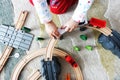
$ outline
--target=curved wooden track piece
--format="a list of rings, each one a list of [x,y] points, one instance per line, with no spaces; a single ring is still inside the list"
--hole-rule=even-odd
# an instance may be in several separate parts
[[[40,56],[41,56],[45,55],[46,49],[47,48],[43,48],[39,50],[38,51],[25,56],[24,56],[22,60],[18,63],[13,71],[13,73],[11,77],[11,80],[18,80],[19,74],[20,74],[22,70],[25,66],[26,65],[32,60]],[[61,50],[53,48],[55,49],[53,51],[54,55],[56,55],[65,60],[65,56],[69,54]],[[77,68],[73,68],[75,73],[76,79],[77,80],[83,80],[83,77],[81,72],[80,67],[75,67]]]
[[[4,50],[0,59],[0,73],[3,68],[5,64],[9,57],[9,56],[14,48],[9,46],[6,46]],[[25,21],[28,14],[28,12],[26,11],[22,11],[17,22],[16,27],[17,30],[22,28],[22,26],[23,26]]]
[[[42,76],[39,70],[38,70],[34,72],[27,80],[37,80]]]
[[[107,36],[112,35],[112,30],[111,29],[107,27],[103,28],[91,27],[87,25],[84,27],[88,27],[87,28],[95,30],[100,32]]]
[[[54,47],[58,40],[53,38],[49,40],[48,45],[46,49],[46,55],[45,60],[47,61],[49,61],[47,60],[52,61],[52,56]]]

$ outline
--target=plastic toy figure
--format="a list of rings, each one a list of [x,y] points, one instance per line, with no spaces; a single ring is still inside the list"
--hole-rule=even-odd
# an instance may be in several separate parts
[[[57,28],[56,24],[52,21],[52,17],[50,11],[55,14],[61,14],[65,13],[68,9],[69,8],[73,5],[78,2],[78,4],[73,14],[69,20],[64,24],[63,24],[62,28],[66,29],[64,30],[70,32],[76,28],[80,22],[84,22],[87,14],[87,12],[94,0],[78,0],[80,1],[76,0],[47,0],[47,1],[45,0],[30,0],[30,1],[34,6],[37,12],[40,19],[41,23],[45,24],[45,28],[47,33],[48,33],[50,37],[54,37],[59,38],[60,34],[57,29]],[[48,5],[49,3],[50,10],[49,11]],[[48,1],[48,4],[47,3]]]

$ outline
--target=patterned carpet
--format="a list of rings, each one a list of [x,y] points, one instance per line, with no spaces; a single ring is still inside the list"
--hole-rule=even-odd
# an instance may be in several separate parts
[[[77,30],[72,32],[73,33],[67,33],[63,36],[65,36],[65,39],[58,42],[59,43],[55,46],[63,49],[66,51],[70,52],[73,57],[74,57],[81,67],[84,78],[84,80],[120,80],[120,59],[114,55],[109,51],[104,49],[97,41],[99,34],[101,34],[96,31],[88,30],[84,32],[80,32],[77,28]],[[29,54],[29,52],[32,52],[38,50],[42,47],[45,47],[47,43],[48,39],[48,37],[45,32],[44,29],[44,25],[40,24],[38,17],[35,11],[34,7],[29,4],[28,5],[28,0],[0,0],[0,10],[1,8],[0,15],[0,23],[3,24],[3,23],[7,24],[11,24],[16,23],[19,14],[21,10],[28,10],[30,13],[28,17],[27,21],[25,25],[26,26],[32,29],[31,33],[35,35],[35,39],[37,36],[41,36],[46,38],[46,40],[42,42],[38,42],[34,39],[31,47],[30,50],[25,53],[24,51],[18,50],[13,51],[12,55],[11,56],[15,54],[16,52],[21,54],[21,55],[18,59],[11,57],[10,58],[2,73],[0,73],[0,80],[10,80],[11,73],[13,69],[13,68],[16,64],[24,55]],[[88,18],[95,17],[101,19],[106,19],[104,16],[104,15],[107,9],[108,10],[106,14],[107,18],[110,18],[109,20],[108,22],[108,26],[110,26],[109,22],[110,21],[111,24],[111,19],[112,13],[107,16],[111,8],[111,3],[113,2],[110,0],[95,0],[95,1],[88,13]],[[35,68],[39,68],[40,64],[39,63],[39,58],[34,60],[29,64],[28,64],[22,72],[22,74],[20,80],[24,80],[27,78],[24,78],[30,74],[27,73],[32,73],[32,70],[33,72]],[[63,24],[71,17],[74,7],[74,5],[67,13],[62,15],[58,15],[58,16],[53,14],[53,19],[56,24],[60,27]],[[85,34],[88,36],[88,40],[85,42],[81,40],[80,41],[79,35],[82,35],[80,34]],[[84,47],[85,45],[89,45],[87,44],[94,46],[94,50],[92,51],[87,51]],[[77,45],[81,47],[81,51],[79,52],[74,51],[72,46],[74,46]],[[1,45],[0,47],[0,51],[2,54],[3,46],[4,45]],[[116,30],[120,26],[117,26],[113,28]],[[117,4],[117,0],[115,0],[116,2]],[[110,1],[109,4],[108,3],[108,1]],[[114,5],[112,5],[112,6],[116,6]],[[116,22],[114,21],[112,21],[112,22]],[[14,17],[14,21],[13,19]]]

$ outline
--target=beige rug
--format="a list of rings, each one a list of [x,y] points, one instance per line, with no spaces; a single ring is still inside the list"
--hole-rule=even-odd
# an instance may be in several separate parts
[[[84,80],[120,80],[120,70],[119,59],[109,51],[106,50],[102,48],[100,44],[97,43],[97,40],[99,33],[95,31],[89,30],[82,32],[81,33],[78,29],[70,33],[66,33],[63,40],[59,41],[57,45],[55,46],[63,49],[66,51],[70,52],[73,57],[74,57],[81,67],[82,72],[84,77]],[[30,28],[32,29],[31,33],[35,35],[30,51],[26,51],[28,52],[26,53],[33,52],[40,49],[41,48],[46,46],[49,38],[44,30],[44,25],[41,25],[39,21],[38,17],[33,6],[29,4],[28,0],[12,0],[13,6],[14,6],[15,18],[14,20],[16,24],[16,22],[21,11],[23,10],[27,10],[31,13],[29,15],[26,23],[25,26]],[[110,4],[113,3],[112,0],[109,0],[110,1],[109,4],[108,4],[108,0],[96,0],[95,1],[93,5],[89,11],[88,16],[89,20],[92,17],[96,17],[102,19],[106,19],[104,16],[105,11],[108,10],[107,11],[106,16],[107,17],[109,18],[114,13],[109,14],[109,16],[107,16],[111,8],[110,6],[114,6]],[[20,80],[26,80],[26,76],[30,75],[37,67],[38,69],[40,65],[39,62],[39,58],[38,58],[34,60],[29,64],[28,64],[22,72],[22,76]],[[53,15],[53,19],[55,22],[59,27],[67,21],[71,16],[74,9],[74,5],[66,14],[55,16],[57,15]],[[83,41],[78,37],[82,34],[86,34],[88,36],[88,40],[87,41]],[[39,36],[41,36],[46,38],[46,40],[42,42],[38,42],[34,39]],[[94,47],[93,51],[87,51],[85,48],[86,45],[90,45]],[[80,53],[73,50],[73,46],[79,46],[81,49]],[[68,69],[62,68],[64,69],[63,72],[66,71],[68,71]],[[119,0],[115,0],[117,4],[117,2]],[[107,10],[107,5],[109,6]],[[3,78],[0,80],[4,80]],[[118,27],[117,25],[116,30]],[[115,16],[118,17],[118,16],[119,15]],[[110,25],[109,22],[108,25]],[[112,16],[111,18],[113,18]],[[112,22],[114,22],[113,20]],[[114,24],[116,24],[115,22]],[[5,76],[4,74],[3,76]],[[42,80],[41,78],[40,80]]]

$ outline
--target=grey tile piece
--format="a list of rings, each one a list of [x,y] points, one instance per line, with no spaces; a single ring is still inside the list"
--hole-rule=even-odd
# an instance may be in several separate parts
[[[0,29],[3,28],[8,29],[9,27],[5,25],[0,25]]]
[[[14,40],[15,40],[16,36],[13,35],[11,39]]]
[[[32,41],[32,37],[26,36],[24,34],[23,39],[27,40]]]
[[[24,43],[30,45],[31,43],[31,41],[22,39],[21,43]]]
[[[3,32],[7,32],[8,28],[0,28],[0,33],[2,31]]]
[[[0,43],[2,43],[4,41],[0,39]]]
[[[19,42],[23,39],[21,38],[17,36],[16,35],[15,41],[19,41]]]
[[[25,32],[22,30],[18,30],[19,35],[20,34],[24,34]]]
[[[28,50],[28,48],[26,48],[19,46],[19,49],[26,50]]]
[[[17,35],[17,31],[14,31],[13,34],[15,37]]]
[[[1,29],[0,34],[0,42],[4,44],[18,49],[19,48],[23,50],[29,50],[30,45],[34,36],[31,34],[25,33],[24,31],[20,30],[17,31],[15,28],[10,26],[8,27],[2,26],[4,27],[0,28]]]
[[[0,36],[0,39],[3,40],[4,38],[4,36]]]
[[[1,32],[0,30],[0,36],[5,36],[7,34],[5,32]]]
[[[8,44],[8,42],[3,41],[2,43],[7,46]]]
[[[10,40],[10,38],[4,38],[5,43],[6,42],[9,42]]]
[[[27,49],[29,49],[29,45],[22,43],[21,42],[19,46],[23,47]]]
[[[12,45],[14,44],[10,43],[7,45],[12,47]]]
[[[12,35],[10,34],[6,34],[5,36],[6,38],[10,38],[11,40]]]
[[[20,42],[15,40],[13,44],[18,45],[20,45]]]
[[[8,29],[12,31],[16,30],[15,29],[14,27],[9,26],[9,28]]]
[[[13,33],[13,31],[12,30],[8,30],[7,33],[8,34],[12,35]]]
[[[24,35],[32,38],[34,36],[31,34],[25,33]]]
[[[12,38],[9,43],[9,44],[13,44],[14,42],[14,40]]]
[[[15,36],[21,38],[23,37],[23,34],[19,33]]]
[[[13,44],[13,47],[17,49],[18,49],[19,45]]]

